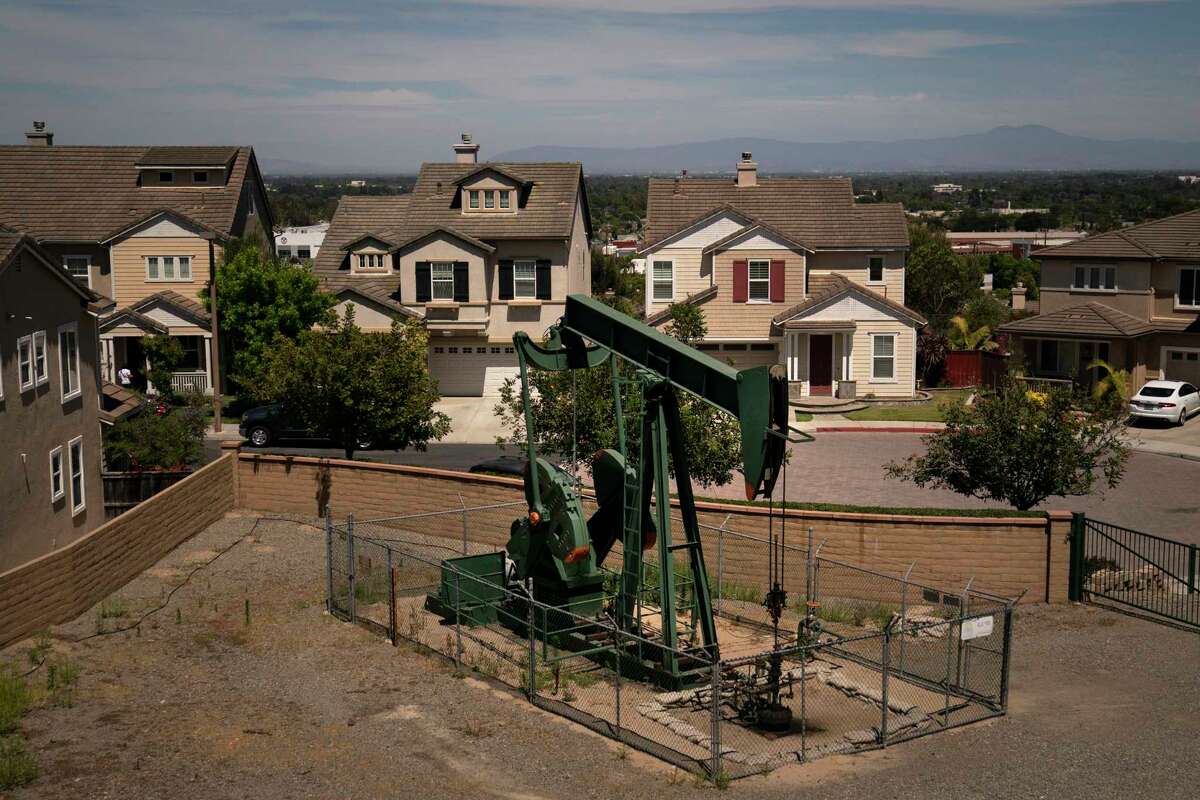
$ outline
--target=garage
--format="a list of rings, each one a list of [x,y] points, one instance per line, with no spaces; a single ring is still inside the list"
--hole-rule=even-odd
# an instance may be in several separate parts
[[[1164,365],[1165,379],[1200,384],[1200,349],[1186,349],[1164,348]]]
[[[431,346],[429,361],[431,375],[437,380],[439,393],[443,396],[477,396],[498,394],[505,380],[517,377],[519,369],[513,345],[479,343],[441,344]]]

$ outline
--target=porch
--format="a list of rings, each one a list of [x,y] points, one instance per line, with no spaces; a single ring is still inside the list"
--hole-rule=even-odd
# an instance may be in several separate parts
[[[120,386],[127,386],[147,395],[155,395],[160,392],[149,379],[150,364],[142,344],[143,334],[115,332],[101,335],[101,372],[104,381]],[[211,374],[212,352],[212,337],[208,334],[172,335],[180,343],[184,354],[178,368],[171,374],[171,389],[178,394],[200,393],[207,396],[212,396],[214,382]],[[123,381],[122,370],[128,370],[128,382]]]
[[[783,360],[787,370],[791,398],[824,398],[844,400],[853,399],[856,393],[852,362],[855,326],[854,322],[845,322],[802,327],[792,325],[785,329],[783,343]]]

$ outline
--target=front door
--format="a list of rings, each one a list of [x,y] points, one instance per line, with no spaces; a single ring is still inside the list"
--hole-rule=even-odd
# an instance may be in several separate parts
[[[832,361],[833,349],[833,336],[828,334],[809,336],[809,379],[810,385],[809,394],[814,395],[828,396],[832,395],[833,367]]]

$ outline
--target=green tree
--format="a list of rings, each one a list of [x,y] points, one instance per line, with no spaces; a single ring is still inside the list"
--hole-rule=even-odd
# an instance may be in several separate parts
[[[884,467],[887,476],[910,481],[921,487],[945,488],[977,499],[1002,501],[1020,510],[1029,510],[1052,496],[1088,495],[1098,480],[1113,489],[1121,480],[1130,450],[1121,437],[1125,428],[1120,415],[1079,411],[1072,392],[1058,387],[1036,392],[1017,380],[1008,380],[997,393],[983,393],[973,405],[953,404],[945,406],[945,429],[926,438],[927,452]]]
[[[303,265],[293,265],[263,252],[257,245],[234,241],[227,246],[217,272],[217,298],[219,323],[227,350],[233,353],[229,374],[241,386],[251,385],[265,366],[265,356],[278,335],[294,341],[300,333],[328,320],[335,299],[319,290],[317,278]],[[206,290],[201,296],[206,308],[210,305]]]
[[[630,258],[626,256],[610,255],[597,251],[592,252],[592,294],[601,298],[614,296],[623,298],[640,307],[644,301],[644,277],[633,270]]]
[[[183,358],[183,347],[177,338],[164,334],[143,337],[142,346],[148,362],[147,377],[159,398],[170,404],[176,400],[175,392],[171,381],[172,375],[178,368]]]
[[[332,439],[350,458],[366,445],[424,450],[429,441],[440,439],[450,430],[450,417],[432,408],[440,396],[427,367],[428,337],[420,322],[411,319],[402,324],[394,321],[388,333],[365,333],[354,322],[354,306],[350,304],[344,318],[336,316],[323,328],[302,330],[294,341],[280,334],[263,356],[263,369],[253,386],[255,395],[263,401],[285,401],[299,423]]]
[[[203,440],[208,404],[203,395],[192,393],[181,407],[166,410],[161,415],[151,406],[144,407],[139,415],[119,421],[104,430],[103,445],[105,461],[109,468],[123,470],[179,470],[192,468],[201,463],[203,456]]]
[[[978,265],[971,261],[957,258],[943,232],[934,231],[923,225],[910,225],[911,246],[906,267],[906,304],[925,316],[936,330],[945,330],[950,318],[959,313],[968,301],[980,293],[982,273]]]
[[[600,449],[616,447],[617,441],[611,370],[608,362],[594,369],[558,372],[529,369],[535,444],[540,452],[553,454],[565,461],[588,459]],[[733,479],[733,471],[740,467],[740,433],[732,418],[681,391],[681,419],[692,479],[702,486],[725,485]],[[518,382],[511,378],[503,386],[494,412],[512,431],[506,443],[525,446],[526,437],[521,390]],[[642,413],[642,395],[633,370],[623,363],[618,367],[621,377],[630,380],[622,386],[622,401],[630,456],[637,457],[635,444],[640,434],[636,424]],[[672,319],[667,328],[680,340],[688,344],[704,336],[705,328],[702,313],[694,306],[677,304],[671,307]]]
[[[1104,360],[1097,358],[1087,365],[1087,370],[1096,370],[1099,374],[1092,391],[1092,400],[1101,412],[1116,415],[1125,415],[1132,393],[1131,377],[1128,371],[1117,369]]]
[[[959,351],[982,350],[994,350],[998,344],[990,340],[991,329],[985,325],[973,330],[966,319],[959,314],[951,319],[950,333],[948,339],[950,349]]]

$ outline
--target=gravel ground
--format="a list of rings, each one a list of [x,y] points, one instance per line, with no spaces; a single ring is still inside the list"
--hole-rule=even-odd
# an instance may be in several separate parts
[[[254,517],[230,516],[187,543],[118,593],[124,602],[104,606],[113,616],[100,620],[98,609],[54,630],[52,661],[72,660],[83,669],[73,706],[35,709],[22,724],[43,771],[37,782],[11,793],[13,798],[375,798],[684,798],[700,790],[691,777],[576,726],[475,678],[455,679],[447,662],[404,647],[393,648],[361,629],[323,614],[323,536],[292,521],[262,521],[252,532]],[[1200,636],[1091,607],[1021,608],[1015,636],[1010,717],[854,756],[836,757],[733,783],[727,794],[737,797],[878,798],[1126,798],[1188,796],[1200,783]],[[166,606],[133,631],[78,640],[103,628],[124,627],[166,600]],[[0,659],[25,661],[28,643],[0,652]]]

